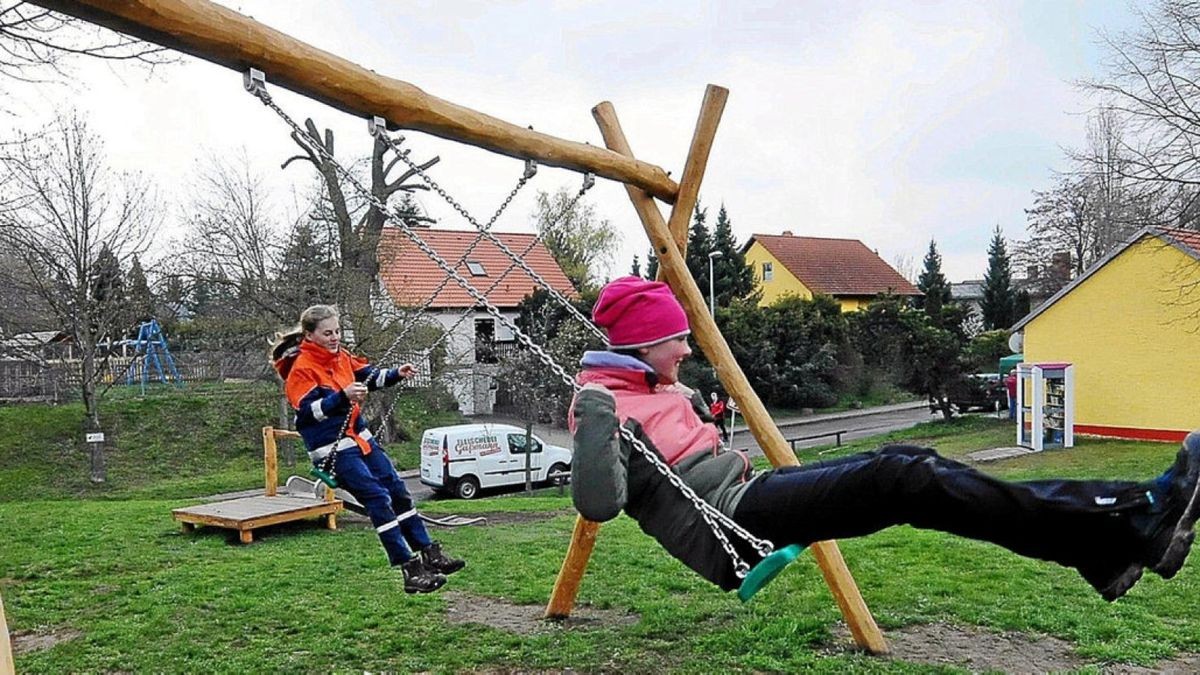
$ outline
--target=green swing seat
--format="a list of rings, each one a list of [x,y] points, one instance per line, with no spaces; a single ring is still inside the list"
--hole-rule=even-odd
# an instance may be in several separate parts
[[[773,552],[761,560],[747,573],[738,590],[738,597],[743,602],[748,602],[758,592],[774,579],[787,565],[795,561],[805,549],[798,544],[792,544]]]
[[[331,489],[335,489],[338,488],[338,484],[335,478],[328,473],[314,466],[310,471],[310,474],[314,476]]]

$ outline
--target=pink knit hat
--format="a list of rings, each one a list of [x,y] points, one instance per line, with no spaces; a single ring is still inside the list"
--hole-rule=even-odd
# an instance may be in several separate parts
[[[647,281],[634,276],[626,276],[608,283],[601,291],[592,313],[593,321],[606,332],[610,349],[629,349],[649,346],[691,333],[685,311],[666,283]]]

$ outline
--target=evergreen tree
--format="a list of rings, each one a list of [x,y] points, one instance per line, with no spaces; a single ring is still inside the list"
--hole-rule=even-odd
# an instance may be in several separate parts
[[[686,263],[689,271],[699,288],[707,290],[709,286],[709,254],[713,249],[712,239],[706,223],[707,217],[707,209],[702,208],[697,200],[689,233]]]
[[[748,298],[756,289],[752,268],[746,265],[745,258],[732,233],[732,224],[723,203],[719,210],[712,237],[712,250],[721,252],[722,256],[715,260],[714,267],[716,301],[718,306],[728,306],[733,299]]]
[[[100,323],[94,327],[100,331],[95,336],[99,341],[108,338],[120,338],[127,326],[122,325],[126,305],[125,284],[119,261],[108,246],[104,244],[99,251],[92,270],[90,289],[91,299],[100,313],[107,315],[109,319],[103,323],[114,331],[115,335],[109,335],[107,330],[100,330]]]
[[[294,225],[280,263],[276,295],[279,306],[285,315],[295,314],[301,309],[318,303],[334,301],[330,280],[334,277],[328,247],[320,241],[310,221],[302,218]]]
[[[630,276],[640,277],[642,276],[640,266],[640,262],[639,258],[635,253],[633,260],[630,272]]]
[[[1004,239],[997,225],[988,250],[988,269],[984,278],[984,286],[981,307],[985,330],[1008,329],[1015,321],[1015,310],[1016,298],[1012,287],[1011,266]]]
[[[922,307],[929,316],[937,319],[941,314],[942,307],[951,301],[950,286],[941,269],[942,258],[936,247],[935,241],[931,239],[927,253],[924,259],[924,268],[919,278],[917,286],[925,295],[917,300],[918,307]]]
[[[127,301],[128,319],[127,323],[130,328],[155,316],[155,299],[149,287],[145,274],[138,257],[134,255],[128,275],[128,284]]]
[[[653,280],[657,278],[658,270],[659,266],[658,259],[652,247],[648,252],[646,260],[647,260],[646,270],[644,278],[648,280]]]

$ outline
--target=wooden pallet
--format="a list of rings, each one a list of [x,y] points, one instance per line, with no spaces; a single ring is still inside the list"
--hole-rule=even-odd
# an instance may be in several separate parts
[[[172,517],[181,523],[184,532],[191,532],[198,526],[211,526],[237,530],[242,543],[252,543],[254,529],[314,517],[323,518],[328,529],[336,529],[336,515],[344,506],[342,501],[335,498],[332,490],[326,489],[324,500],[303,497],[279,495],[277,489],[277,438],[299,438],[296,432],[265,427],[261,430],[263,435],[265,487],[264,494],[176,509],[172,510]]]

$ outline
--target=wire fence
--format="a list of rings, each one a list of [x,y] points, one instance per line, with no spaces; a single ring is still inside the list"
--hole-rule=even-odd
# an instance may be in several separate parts
[[[41,361],[10,359],[0,360],[0,401],[60,403],[78,399],[82,375],[81,360],[64,358]],[[264,382],[275,381],[276,375],[261,352],[205,351],[173,353],[174,365],[182,383]],[[167,365],[160,362],[157,367],[142,356],[111,356],[97,359],[97,386],[101,388],[113,387],[142,386],[144,376],[146,383],[175,383],[175,376]],[[412,362],[419,368],[417,377],[405,381],[403,386],[418,388],[431,386],[429,359],[427,353],[398,354],[399,362]]]

